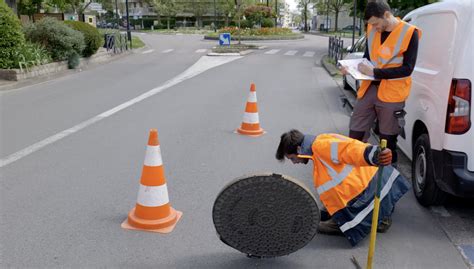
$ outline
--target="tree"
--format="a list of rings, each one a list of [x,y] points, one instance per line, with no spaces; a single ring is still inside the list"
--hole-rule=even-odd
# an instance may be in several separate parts
[[[221,14],[224,18],[226,28],[229,24],[229,17],[230,17],[234,14],[235,8],[235,4],[233,0],[219,0],[216,4],[217,13],[218,15]]]
[[[261,25],[264,18],[273,18],[276,16],[273,12],[271,7],[269,7],[262,5],[252,5],[245,8],[244,12],[245,18],[253,23],[251,24],[257,24]]]
[[[210,6],[210,2],[205,0],[192,0],[192,5],[194,16],[196,17],[195,26],[195,27],[200,28],[202,25],[202,16],[209,10]]]
[[[161,16],[165,16],[167,19],[167,28],[169,31],[170,27],[170,21],[171,17],[173,17],[182,10],[182,4],[174,0],[153,0],[154,8],[157,13]]]
[[[313,3],[313,0],[299,0],[298,4],[298,8],[300,8],[302,12],[302,19],[304,23],[304,31],[307,32],[308,30],[308,24],[307,24],[309,13],[309,5]]]

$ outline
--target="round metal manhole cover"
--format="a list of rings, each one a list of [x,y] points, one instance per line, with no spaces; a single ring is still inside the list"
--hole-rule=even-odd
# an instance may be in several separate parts
[[[277,174],[262,174],[236,179],[224,188],[216,199],[213,209],[213,221],[218,234],[223,242],[236,249],[251,256],[260,257],[273,257],[287,255],[303,247],[312,240],[316,233],[318,224],[320,219],[319,210],[312,194],[301,184],[289,177]]]

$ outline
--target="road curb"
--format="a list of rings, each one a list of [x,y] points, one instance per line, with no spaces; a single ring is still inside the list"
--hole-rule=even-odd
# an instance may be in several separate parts
[[[321,64],[330,75],[334,77],[334,76],[338,74],[339,70],[338,72],[337,68],[331,65],[326,64],[324,60],[328,58],[328,55],[323,55],[323,56],[320,61]]]

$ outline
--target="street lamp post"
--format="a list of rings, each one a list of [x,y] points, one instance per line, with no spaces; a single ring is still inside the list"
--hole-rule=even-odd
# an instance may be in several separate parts
[[[125,0],[126,8],[126,13],[127,29],[127,36],[129,40],[130,44],[130,48],[132,49],[132,41],[130,29],[129,16],[128,0]]]
[[[357,8],[357,0],[352,1],[354,2],[353,17],[353,24],[352,41],[352,48],[354,47],[355,35],[356,20]]]
[[[115,10],[116,14],[115,15],[117,26],[119,29],[119,20],[120,18],[118,12],[118,5],[117,0],[115,0]]]

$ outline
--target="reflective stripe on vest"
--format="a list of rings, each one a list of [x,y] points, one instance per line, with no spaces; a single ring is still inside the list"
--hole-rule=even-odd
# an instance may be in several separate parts
[[[379,64],[375,64],[376,67],[381,68],[385,65],[390,64],[403,64],[403,55],[399,56],[401,50],[401,46],[406,34],[410,27],[410,24],[403,24],[402,29],[399,35],[398,34],[397,42],[395,46],[393,51],[388,59],[384,59],[384,58],[377,54],[377,58],[374,59],[373,54],[373,48],[375,40],[376,29],[372,27],[372,28],[369,34],[368,41],[368,48],[370,57],[372,63],[381,63]]]
[[[338,156],[338,149],[339,143],[337,142],[332,142],[331,145],[331,161],[336,164],[340,164]],[[329,134],[333,137],[337,139],[345,141],[348,140],[346,137],[336,134]]]
[[[338,185],[351,173],[353,169],[353,165],[345,165],[341,172],[337,173],[333,168],[321,159],[318,160],[327,168],[328,173],[331,178],[331,179],[320,186],[316,188],[319,195],[320,195]]]

